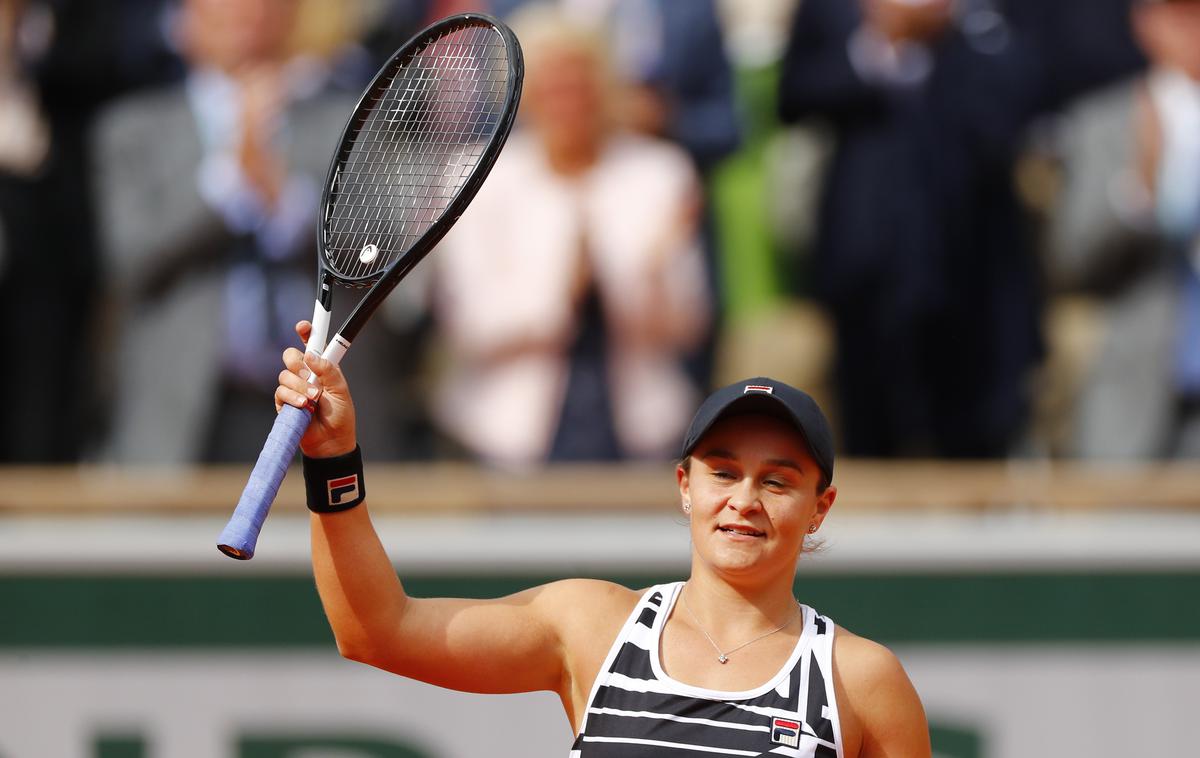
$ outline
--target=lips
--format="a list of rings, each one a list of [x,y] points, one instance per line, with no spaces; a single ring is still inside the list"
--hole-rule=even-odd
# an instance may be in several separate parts
[[[764,537],[766,533],[749,525],[739,524],[727,524],[718,526],[718,530],[735,536],[752,537]]]

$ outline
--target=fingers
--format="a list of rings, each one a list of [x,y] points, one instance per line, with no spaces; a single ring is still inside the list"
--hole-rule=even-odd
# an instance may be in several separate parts
[[[336,383],[344,383],[344,378],[339,368],[327,359],[315,354],[305,353],[295,348],[288,348],[283,355],[283,362],[286,368],[285,373],[289,373],[296,375],[302,380],[309,380],[310,373],[316,375],[320,381],[317,383],[327,386]]]
[[[307,343],[312,332],[312,323],[306,320],[301,320],[295,326],[295,331],[300,338],[303,344],[307,345]]]
[[[295,348],[287,348],[283,354],[283,362],[288,370],[298,374],[305,368],[305,353]]]
[[[279,385],[274,396],[277,412],[283,404],[289,404],[300,408],[311,407],[317,402],[322,391],[320,381],[309,381],[314,373],[305,362],[323,361],[318,356],[306,354],[295,348],[288,348],[283,355],[284,370],[280,372],[278,379]],[[300,324],[296,330],[300,332]]]
[[[324,388],[340,392],[344,391],[346,384],[345,378],[339,367],[324,357],[308,354],[305,358],[305,364],[317,378],[317,384]]]
[[[310,372],[306,369],[302,369],[300,374],[286,369],[279,374],[279,385],[276,389],[275,400],[277,410],[285,403],[300,408],[313,407],[320,397],[322,391],[320,386],[309,382],[306,377]]]
[[[315,410],[319,403],[325,407],[329,402],[322,402],[327,390],[339,405],[349,404],[349,390],[344,376],[339,367],[329,360],[314,353],[307,353],[295,348],[289,348],[283,352],[284,370],[280,372],[275,397],[275,403],[277,412],[284,404]],[[312,325],[305,320],[296,324],[296,333],[305,341],[311,334]]]
[[[316,393],[311,400],[306,394],[296,391],[288,387],[281,385],[276,388],[274,397],[276,412],[280,411],[283,405],[290,405],[302,409],[313,409],[320,395],[320,388],[313,386],[310,387],[311,391]]]

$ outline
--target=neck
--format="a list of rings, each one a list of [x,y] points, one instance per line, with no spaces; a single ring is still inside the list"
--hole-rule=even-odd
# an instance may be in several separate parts
[[[733,582],[695,565],[683,591],[686,595],[689,608],[694,612],[701,623],[709,626],[709,633],[731,633],[737,635],[780,625],[797,614],[797,602],[793,594],[792,580],[794,575],[790,573],[776,577],[767,582],[743,583]]]

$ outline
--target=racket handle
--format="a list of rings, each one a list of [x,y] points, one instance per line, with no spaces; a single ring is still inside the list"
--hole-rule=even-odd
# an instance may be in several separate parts
[[[253,557],[259,533],[289,466],[299,447],[300,441],[312,418],[311,411],[284,404],[279,412],[231,518],[219,537],[217,547],[223,553],[238,560],[248,560]]]

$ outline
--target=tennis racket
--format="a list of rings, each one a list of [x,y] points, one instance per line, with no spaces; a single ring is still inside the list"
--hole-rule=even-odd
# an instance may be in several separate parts
[[[509,28],[491,17],[470,12],[446,18],[421,31],[396,52],[367,87],[346,124],[324,185],[318,228],[318,292],[307,350],[338,364],[361,329],[387,295],[440,240],[466,208],[494,164],[511,128],[520,98],[524,67],[519,43]],[[217,539],[219,551],[245,561],[253,557],[259,533],[313,413],[285,404],[274,423],[230,521]],[[351,289],[369,288],[326,346],[335,283]]]

